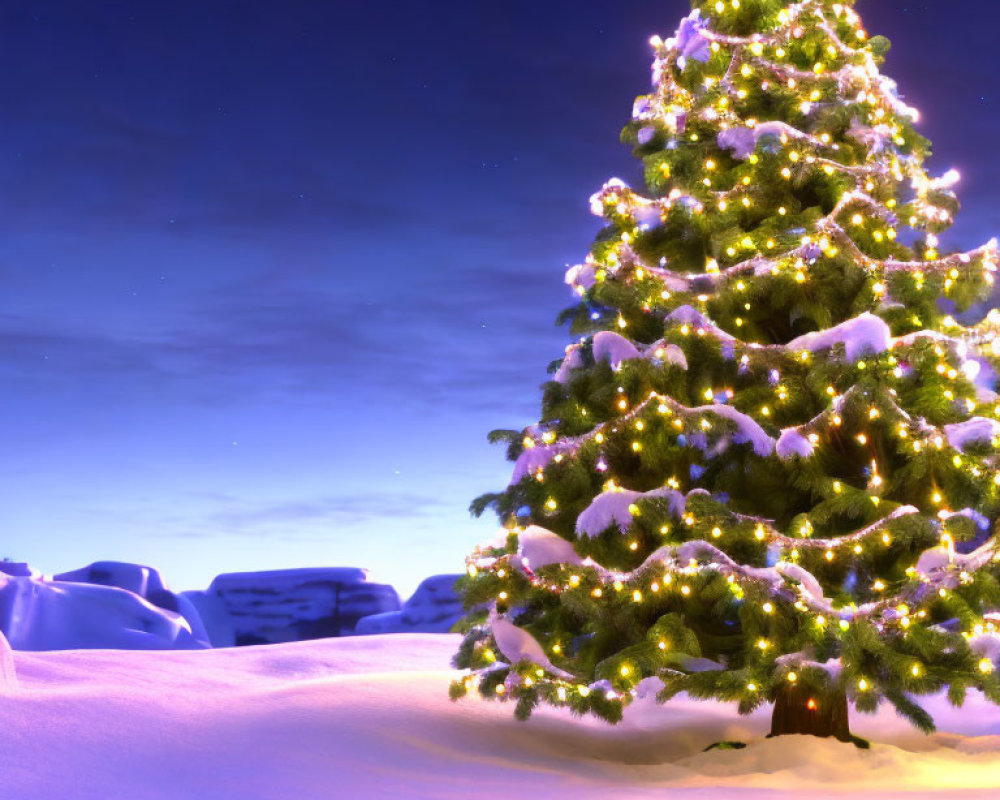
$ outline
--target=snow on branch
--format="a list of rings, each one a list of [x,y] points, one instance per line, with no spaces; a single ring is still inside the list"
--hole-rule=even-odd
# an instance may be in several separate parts
[[[669,343],[662,339],[644,347],[613,331],[603,331],[595,334],[592,340],[592,352],[595,362],[609,364],[613,370],[617,371],[623,362],[642,358],[676,366],[683,370],[688,368],[687,360],[683,350],[675,344]],[[574,371],[585,366],[579,343],[567,347],[563,362],[553,376],[554,381],[566,384]]]
[[[997,238],[992,238],[989,242],[973,250],[949,255],[941,258],[923,261],[911,261],[907,262],[890,260],[882,262],[887,272],[892,272],[905,270],[912,271],[941,271],[959,266],[971,264],[975,259],[981,259],[985,272],[994,274],[997,270],[998,250],[998,242]]]
[[[700,17],[700,10],[696,9],[682,20],[675,36],[666,43],[668,47],[675,48],[677,53],[677,63],[679,68],[683,69],[688,58],[703,63],[710,58],[710,41],[707,31],[707,22]]]
[[[631,525],[637,502],[643,499],[656,498],[665,498],[670,502],[671,512],[679,516],[683,511],[686,497],[675,490],[663,487],[645,493],[619,488],[608,490],[597,496],[585,510],[578,516],[575,527],[577,535],[592,538],[596,537],[613,525],[617,525],[621,532],[625,533]]]
[[[749,416],[728,405],[713,405],[689,409],[694,413],[713,413],[726,419],[735,424],[741,437],[752,445],[756,454],[763,457],[774,454],[775,440],[768,435],[758,423]]]
[[[586,561],[576,553],[572,543],[555,533],[537,525],[531,525],[518,533],[518,555],[520,559],[520,565],[528,570],[535,570],[554,564],[582,565]]]
[[[888,325],[879,317],[867,312],[828,329],[803,335],[783,345],[744,345],[750,351],[814,352],[842,345],[848,360],[852,361],[866,353],[880,354],[892,348],[911,345],[921,338],[928,338],[953,345],[957,356],[966,361],[967,348],[962,341],[933,331],[920,331],[893,339]],[[655,392],[617,421],[625,423],[641,414],[654,402],[683,418],[708,414],[725,418],[737,426],[736,443],[749,442],[760,457],[777,453],[783,460],[793,456],[808,457],[814,448],[807,435],[854,393],[852,389],[835,399],[830,407],[802,425],[784,429],[777,443],[753,418],[729,406],[718,404],[696,407],[687,407]],[[612,332],[601,332],[595,338],[595,356],[617,368],[624,357],[655,359],[687,369],[687,362],[682,349],[661,339],[642,350],[628,339]],[[538,444],[524,450],[515,463],[511,484],[544,469],[557,456],[573,454],[581,444],[606,431],[613,423],[602,423],[587,434],[546,445]],[[987,434],[1000,437],[1000,422],[967,420],[942,431],[920,421],[920,430],[932,438],[944,436],[954,449],[962,451],[971,441],[985,441]],[[705,314],[685,304],[667,316],[666,322],[694,327],[700,334],[712,336],[730,349],[729,358],[739,340],[717,326]],[[583,365],[575,344],[568,352],[567,358],[555,379],[567,379],[571,370]],[[885,400],[883,412],[893,412],[903,423],[912,424],[911,416],[892,401]],[[726,448],[710,450],[700,430],[690,441],[707,453],[716,455]]]
[[[602,331],[594,334],[592,347],[595,361],[608,363],[613,369],[617,370],[621,363],[628,360],[641,358],[641,354],[638,348],[628,339],[613,331]]]
[[[689,325],[704,333],[708,333],[721,342],[733,344],[739,341],[733,336],[718,326],[704,313],[689,305],[682,305],[666,316],[666,322],[681,325]]]
[[[580,345],[575,344],[567,346],[564,359],[553,376],[553,380],[560,383],[567,383],[573,371],[584,366],[584,362],[581,351]]]
[[[977,416],[963,422],[945,425],[943,429],[949,445],[954,449],[964,453],[966,446],[981,444],[990,445],[996,437],[1000,436],[1000,422],[994,419]]]
[[[781,121],[769,121],[759,123],[752,127],[735,127],[722,130],[717,134],[717,143],[720,149],[727,149],[731,151],[734,157],[740,160],[746,160],[755,149],[760,139],[766,136],[778,136],[784,141],[791,137],[807,141],[818,147],[826,147],[823,143],[815,137]]]
[[[628,214],[639,224],[649,225],[663,219],[676,204],[692,210],[701,211],[704,207],[702,203],[694,197],[677,189],[672,190],[665,198],[648,198],[636,192],[619,178],[612,178],[604,184],[602,188],[590,197],[589,205],[591,213],[600,218],[608,218],[609,210],[622,215]]]
[[[852,362],[859,356],[865,353],[879,354],[888,350],[892,341],[890,328],[884,320],[870,313],[866,312],[826,330],[806,334],[791,341],[785,346],[791,351],[806,351],[813,352],[831,348],[835,345],[844,345],[846,358]]]
[[[814,443],[806,436],[802,435],[797,427],[783,429],[776,445],[776,453],[782,460],[787,460],[794,456],[806,458],[813,454],[815,447]]]
[[[575,451],[578,445],[578,439],[566,439],[550,444],[535,444],[524,449],[515,462],[511,479],[509,485],[514,485],[528,475],[536,473],[540,470],[544,470],[552,460],[561,455]]]

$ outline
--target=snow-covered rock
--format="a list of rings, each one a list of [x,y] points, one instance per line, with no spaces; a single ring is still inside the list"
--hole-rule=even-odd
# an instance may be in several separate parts
[[[46,650],[92,648],[133,649],[193,649],[205,647],[193,634],[189,623],[181,615],[155,606],[132,592],[116,587],[0,575],[0,629],[15,650]]]
[[[51,576],[53,580],[78,583],[88,583],[96,585],[115,586],[129,591],[155,603],[150,596],[158,594],[166,591],[163,580],[158,570],[137,564],[111,561],[99,561],[78,569]]]
[[[227,607],[225,603],[220,596],[200,590],[193,590],[180,593],[178,597],[186,606],[192,608],[200,620],[206,640],[214,647],[231,647],[237,644],[234,626]]]
[[[394,587],[367,581],[367,570],[357,568],[307,568],[218,575],[204,593],[184,593],[195,607],[209,612],[204,619],[212,643],[217,646],[229,644],[241,645],[286,642],[352,634],[358,621],[366,616],[400,609],[400,601]]]
[[[1,630],[0,632],[0,694],[11,691],[16,688],[17,684],[13,653],[12,648]]]
[[[413,594],[403,605],[402,609],[363,617],[357,624],[354,633],[358,635],[393,633],[447,633],[464,614],[461,599],[454,589],[454,584],[461,576],[457,574],[444,574],[429,577],[422,581]]]
[[[3,574],[15,577],[28,577],[41,578],[41,573],[37,570],[33,569],[29,564],[22,562],[4,561],[0,561],[0,574]]]
[[[99,561],[78,569],[54,575],[52,581],[80,583],[116,587],[130,592],[146,600],[153,605],[168,611],[179,614],[186,619],[195,638],[208,645],[210,640],[198,612],[189,600],[169,590],[159,571],[150,567],[132,563],[112,561]]]

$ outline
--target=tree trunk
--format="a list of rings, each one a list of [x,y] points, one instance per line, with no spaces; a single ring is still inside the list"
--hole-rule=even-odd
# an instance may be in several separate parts
[[[842,690],[835,690],[822,693],[814,693],[793,684],[787,684],[779,690],[775,699],[770,736],[793,734],[803,734],[821,737],[832,737],[845,742],[856,742],[849,729],[849,719],[846,693]]]

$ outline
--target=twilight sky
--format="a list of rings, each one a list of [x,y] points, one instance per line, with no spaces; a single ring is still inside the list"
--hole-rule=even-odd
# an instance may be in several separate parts
[[[157,565],[175,589],[203,588],[218,571],[357,564],[406,593],[427,573],[461,570],[464,553],[495,530],[494,519],[471,520],[466,509],[474,495],[506,485],[510,466],[484,436],[493,427],[521,427],[535,420],[545,366],[569,341],[552,319],[572,299],[562,282],[565,265],[583,258],[600,223],[587,213],[587,197],[613,174],[634,180],[637,169],[618,137],[635,97],[649,87],[649,35],[670,36],[689,7],[686,0],[475,0],[368,0],[123,0],[104,2],[5,0],[0,18],[0,553],[52,573],[108,557]],[[934,168],[961,170],[963,211],[945,246],[968,248],[1000,232],[1000,73],[995,69],[997,13],[991,0],[866,1],[857,6],[869,30],[894,41],[886,69],[922,115],[922,132],[935,143]]]

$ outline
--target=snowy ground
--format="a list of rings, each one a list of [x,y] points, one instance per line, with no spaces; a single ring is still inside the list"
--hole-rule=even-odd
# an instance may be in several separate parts
[[[237,649],[172,652],[77,651],[15,654],[19,689],[0,688],[0,797],[21,800],[36,798],[214,800],[237,798],[295,799],[468,798],[520,797],[526,800],[665,798],[925,798],[996,797],[1000,791],[1000,710],[975,699],[959,712],[936,700],[933,704],[942,732],[929,738],[887,713],[854,721],[854,731],[875,741],[872,751],[804,736],[765,740],[767,714],[740,720],[729,707],[680,700],[665,707],[636,704],[618,728],[574,720],[554,710],[541,711],[527,724],[515,722],[509,706],[472,700],[453,703],[447,699],[448,661],[459,639],[450,635],[393,635],[338,639]],[[750,740],[746,750],[703,753],[701,748],[724,737]]]

